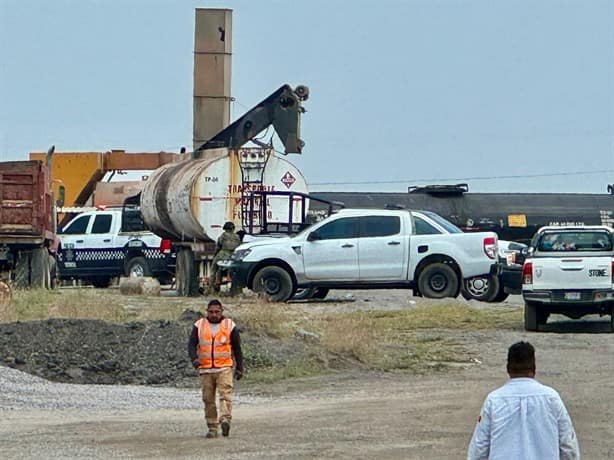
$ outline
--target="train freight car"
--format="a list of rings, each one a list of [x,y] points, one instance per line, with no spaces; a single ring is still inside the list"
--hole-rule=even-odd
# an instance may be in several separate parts
[[[456,184],[419,187],[409,187],[407,193],[348,192],[313,192],[312,195],[330,201],[341,202],[347,207],[377,208],[396,207],[433,211],[449,220],[466,232],[479,231],[495,231],[500,239],[528,243],[537,230],[543,226],[588,225],[603,225],[614,226],[614,195],[609,194],[552,193],[469,193],[467,184]],[[318,203],[314,201],[310,209],[312,213],[321,211]]]

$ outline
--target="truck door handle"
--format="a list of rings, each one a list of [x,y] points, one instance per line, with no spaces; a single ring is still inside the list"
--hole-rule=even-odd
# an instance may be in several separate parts
[[[395,245],[400,245],[400,242],[396,241],[390,241],[392,242],[388,242],[387,244],[392,246]]]
[[[103,242],[107,242],[105,243],[111,242],[111,239],[104,239]]]
[[[76,243],[82,243],[85,241],[83,240],[76,240]]]
[[[351,248],[355,246],[352,244],[347,243],[341,246],[343,248]]]

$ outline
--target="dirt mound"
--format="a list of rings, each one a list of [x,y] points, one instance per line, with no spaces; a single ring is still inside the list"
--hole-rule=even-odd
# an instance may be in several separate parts
[[[133,384],[179,386],[197,386],[196,373],[188,359],[187,348],[188,336],[199,313],[187,309],[176,321],[152,321],[115,324],[97,320],[69,319],[56,319],[11,323],[0,323],[0,363],[49,380],[59,382],[94,384]],[[285,341],[259,336],[242,331],[244,362],[247,370],[283,365],[293,359],[308,358],[314,354],[314,344],[299,337],[293,340]]]

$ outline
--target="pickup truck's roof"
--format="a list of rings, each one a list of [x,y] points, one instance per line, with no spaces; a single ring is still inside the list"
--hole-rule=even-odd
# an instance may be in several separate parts
[[[546,226],[540,228],[538,232],[556,231],[560,232],[561,231],[589,231],[600,230],[609,232],[614,234],[614,229],[608,226]]]
[[[397,214],[410,213],[414,210],[402,209],[385,209],[363,208],[341,208],[336,214],[359,215],[365,215],[363,214],[375,215],[380,214],[384,215]]]

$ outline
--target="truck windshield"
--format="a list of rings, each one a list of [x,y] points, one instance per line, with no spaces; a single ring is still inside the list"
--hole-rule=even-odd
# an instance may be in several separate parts
[[[447,231],[450,233],[464,233],[459,228],[444,218],[437,214],[433,212],[429,211],[420,211],[425,215],[432,219],[440,225]]]
[[[612,251],[613,247],[612,237],[607,232],[598,230],[592,231],[582,231],[556,231],[546,232],[538,238],[536,246],[538,251],[547,252],[582,251]]]

